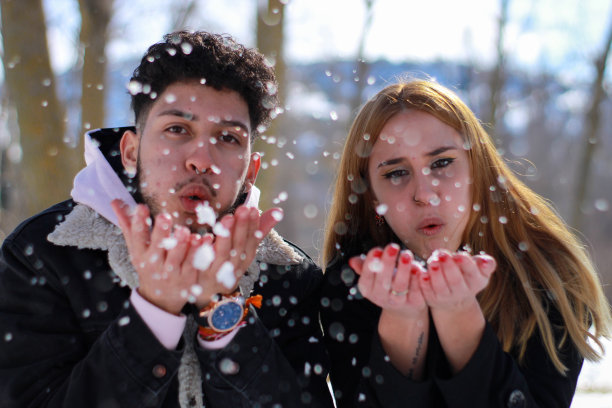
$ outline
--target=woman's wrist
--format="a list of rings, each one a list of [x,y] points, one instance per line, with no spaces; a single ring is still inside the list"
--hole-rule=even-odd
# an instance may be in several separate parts
[[[416,327],[424,327],[429,320],[429,315],[427,305],[409,314],[396,311],[397,310],[383,309],[379,319],[378,328],[379,334],[382,336],[387,334],[391,335],[398,334],[403,334],[407,331],[411,331]]]

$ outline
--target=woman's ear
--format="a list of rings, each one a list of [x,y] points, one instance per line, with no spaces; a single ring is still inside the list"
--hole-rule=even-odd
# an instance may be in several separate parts
[[[123,166],[125,170],[128,174],[136,174],[137,168],[138,155],[139,147],[139,141],[140,139],[138,134],[128,129],[123,135],[120,142],[120,146],[121,158]]]

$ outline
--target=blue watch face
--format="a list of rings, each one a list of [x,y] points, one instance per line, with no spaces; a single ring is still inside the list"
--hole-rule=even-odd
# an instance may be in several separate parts
[[[221,332],[229,330],[239,323],[242,318],[243,313],[243,309],[241,305],[235,302],[226,302],[215,308],[209,319],[210,324],[213,329]]]

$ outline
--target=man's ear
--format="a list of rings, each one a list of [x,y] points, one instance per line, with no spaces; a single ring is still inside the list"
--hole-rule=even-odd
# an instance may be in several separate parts
[[[128,174],[136,174],[137,168],[137,163],[139,147],[139,138],[138,134],[128,129],[123,135],[120,142],[120,146],[121,158],[123,166],[125,170]]]
[[[249,164],[245,180],[245,184],[250,191],[250,187],[254,185],[255,181],[261,165],[261,155],[257,152],[251,153],[251,155]]]

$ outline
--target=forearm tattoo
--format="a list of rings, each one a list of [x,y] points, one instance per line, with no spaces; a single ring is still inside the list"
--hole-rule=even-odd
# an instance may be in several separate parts
[[[419,356],[421,352],[424,340],[424,335],[426,334],[422,331],[417,340],[417,345],[414,356],[411,363],[411,367],[407,374],[410,379],[413,379],[414,373],[415,368],[417,364]]]

